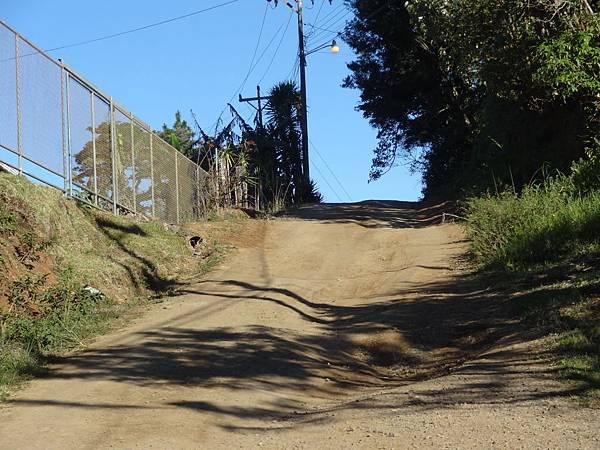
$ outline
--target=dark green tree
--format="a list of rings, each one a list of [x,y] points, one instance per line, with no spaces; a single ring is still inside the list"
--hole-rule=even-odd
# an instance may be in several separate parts
[[[304,180],[302,154],[302,138],[300,122],[301,96],[295,82],[287,81],[279,83],[273,87],[270,93],[270,99],[266,107],[267,122],[262,137],[259,141],[262,145],[271,161],[265,161],[266,167],[273,172],[272,181],[272,188],[278,192],[286,192],[289,201],[298,204],[308,202],[321,202],[321,197],[313,181],[307,186]]]
[[[172,126],[170,127],[165,124],[162,125],[162,130],[158,133],[163,140],[170,144],[190,159],[196,160],[198,140],[196,138],[196,134],[189,125],[186,120],[182,120],[180,111],[175,112],[175,120]]]
[[[597,8],[597,2],[586,0],[457,0],[450,2],[442,0],[348,0],[348,4],[355,13],[355,18],[346,29],[345,38],[359,56],[349,65],[352,73],[345,81],[345,86],[361,90],[361,102],[358,107],[379,132],[379,142],[373,162],[371,178],[376,179],[389,170],[399,158],[410,158],[415,169],[423,172],[425,196],[480,192],[496,182],[519,185],[527,183],[542,166],[567,171],[572,161],[580,157],[600,128],[590,126],[597,115],[596,81],[599,75],[598,38],[598,20],[589,8]]]

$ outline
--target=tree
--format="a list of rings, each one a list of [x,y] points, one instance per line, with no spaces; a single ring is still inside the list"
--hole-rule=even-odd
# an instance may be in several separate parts
[[[175,120],[172,126],[170,127],[163,123],[162,129],[158,134],[163,139],[189,158],[195,161],[197,157],[197,146],[198,142],[196,138],[196,134],[184,119],[182,121],[181,114],[178,110],[175,114]]]
[[[293,82],[282,82],[272,88],[265,110],[266,125],[253,127],[244,120],[233,106],[228,105],[233,118],[225,125],[219,120],[213,135],[204,131],[196,120],[199,138],[195,140],[195,134],[177,112],[173,128],[163,126],[161,136],[183,152],[187,148],[188,154],[208,173],[198,200],[205,203],[202,207],[209,208],[213,204],[221,206],[246,205],[253,196],[255,205],[275,204],[279,207],[307,202],[320,202],[322,198],[314,182],[305,185],[302,169],[302,141],[299,118],[301,103],[299,91]]]
[[[352,0],[347,2],[357,16],[346,28],[345,38],[359,56],[349,66],[352,72],[344,86],[361,90],[361,102],[358,107],[379,132],[379,142],[373,162],[371,178],[376,179],[388,171],[399,158],[410,158],[414,169],[423,172],[425,196],[481,192],[497,181],[519,185],[527,183],[543,164],[563,171],[582,154],[590,139],[600,128],[588,126],[595,115],[589,98],[599,71],[597,20],[588,10],[586,0],[455,0],[450,2],[443,0]],[[584,33],[589,38],[571,39],[573,33]],[[582,86],[585,79],[588,88],[573,90],[573,83]],[[571,46],[565,53],[564,35]],[[571,85],[571,92],[563,85],[566,79]],[[562,95],[570,92],[582,95]],[[562,48],[563,56],[556,58]]]

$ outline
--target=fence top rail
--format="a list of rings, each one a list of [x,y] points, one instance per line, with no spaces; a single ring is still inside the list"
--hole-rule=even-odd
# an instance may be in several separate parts
[[[198,164],[193,161],[160,137],[152,130],[152,127],[140,119],[119,103],[114,101],[111,96],[106,93],[82,76],[70,66],[60,60],[56,60],[39,47],[23,36],[17,31],[1,19],[0,25],[6,28],[21,40],[31,46],[37,52],[59,67],[64,69],[72,79],[79,83],[85,88],[89,90],[97,97],[109,105],[112,104],[114,109],[120,112],[146,131],[150,133],[181,156],[197,166]],[[201,167],[200,170],[204,171]]]
[[[23,36],[17,31],[13,28],[4,22],[5,21],[0,20],[0,25],[4,26],[7,29],[15,35],[15,37],[24,42],[33,48],[37,52],[49,60],[49,61],[58,66],[61,67],[61,63],[57,61],[33,43],[28,39]],[[23,57],[27,55],[21,55],[18,57]],[[30,53],[34,55],[38,53]],[[16,60],[17,55],[15,55]]]
[[[129,111],[113,100],[113,104],[115,111],[119,112],[123,115],[141,128],[150,133],[154,133],[151,126],[144,122]]]
[[[132,112],[117,102],[110,96],[76,72],[73,68],[64,63],[62,65],[72,78],[94,93],[94,95],[100,98],[109,105],[111,102],[111,97],[114,109],[117,110],[130,119],[149,132],[153,132],[152,127],[133,114]]]
[[[80,75],[71,67],[61,61],[62,62],[58,64],[65,69],[68,74],[70,78],[72,78],[89,90],[93,92],[95,96],[100,98],[107,103],[110,103],[111,97],[93,84]]]
[[[38,53],[32,53],[31,55],[39,54],[43,56],[51,62],[60,68],[64,68],[69,74],[69,76],[75,79],[85,87],[94,92],[95,95],[101,98],[108,103],[110,102],[111,96],[107,94],[82,76],[71,67],[61,60],[55,60],[52,56],[48,54],[38,46],[22,35],[8,24],[2,20],[0,20],[0,24],[11,32],[22,41],[26,43],[34,49]],[[19,55],[20,58],[28,55]]]

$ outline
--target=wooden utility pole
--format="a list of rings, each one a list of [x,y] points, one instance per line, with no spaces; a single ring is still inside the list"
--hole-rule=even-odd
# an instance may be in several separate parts
[[[300,116],[302,140],[302,164],[303,178],[306,188],[310,183],[309,150],[307,100],[306,75],[306,57],[303,15],[303,0],[295,0],[297,4],[295,10],[291,3],[287,1],[286,5],[296,12],[298,19],[299,57],[300,86],[301,100]],[[279,0],[274,0],[276,6]],[[270,2],[271,0],[266,0]]]
[[[263,106],[262,101],[265,100],[268,102],[271,98],[271,96],[262,96],[260,86],[257,86],[257,97],[244,98],[240,93],[239,98],[239,102],[248,102],[251,106],[257,110],[258,116],[258,123],[260,128],[264,128],[263,119]],[[251,103],[257,100],[257,107]]]
[[[297,6],[295,9],[290,1],[286,2],[287,6],[296,12],[298,20],[299,57],[300,90],[301,98],[300,119],[302,138],[302,162],[303,180],[306,187],[310,185],[309,145],[308,121],[307,100],[306,71],[306,56],[321,48],[325,48],[325,46],[318,47],[307,52],[305,46],[304,24],[303,17],[303,0],[296,0]],[[276,6],[280,0],[274,0]],[[330,5],[333,0],[329,0]],[[335,45],[335,41],[331,44]],[[266,0],[270,2],[273,0]],[[314,4],[314,0],[311,2]]]
[[[301,99],[301,113],[302,151],[302,159],[305,188],[307,188],[310,184],[309,149],[307,101],[306,74],[306,56],[303,17],[303,0],[298,0],[298,6],[297,10],[298,20],[299,50],[300,83]]]

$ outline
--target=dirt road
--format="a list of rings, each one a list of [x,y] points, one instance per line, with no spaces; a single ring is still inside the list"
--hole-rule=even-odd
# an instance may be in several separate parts
[[[569,387],[553,381],[553,370],[520,328],[503,313],[502,301],[486,286],[479,285],[457,268],[466,245],[458,226],[439,225],[439,209],[392,202],[371,202],[353,205],[326,205],[301,209],[296,217],[257,223],[227,263],[178,295],[157,305],[124,329],[100,338],[87,350],[57,362],[45,378],[34,381],[0,409],[0,447],[5,448],[51,449],[140,448],[564,448],[600,448],[600,413],[564,399]]]

